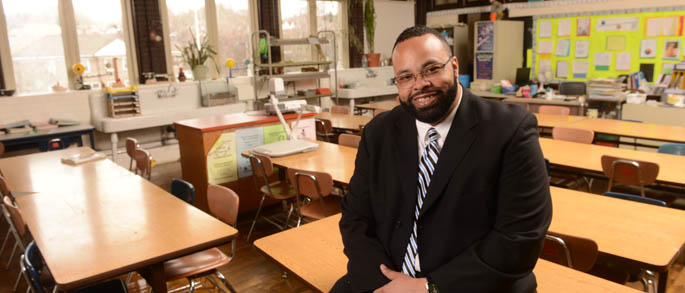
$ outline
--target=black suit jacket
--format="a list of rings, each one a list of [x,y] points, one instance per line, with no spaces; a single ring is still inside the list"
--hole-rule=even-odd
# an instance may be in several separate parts
[[[532,271],[542,248],[544,236],[551,221],[552,209],[547,174],[538,138],[536,117],[519,106],[483,99],[464,90],[461,102],[443,146],[418,222],[418,244],[422,273],[431,278],[441,292],[534,292],[536,287],[536,281]],[[333,288],[333,292],[361,292],[373,290],[389,282],[380,272],[379,265],[383,264],[400,272],[412,226],[417,194],[418,147],[415,120],[401,106],[376,117],[365,127],[359,147],[349,192],[343,200],[340,228],[348,261],[348,273]]]

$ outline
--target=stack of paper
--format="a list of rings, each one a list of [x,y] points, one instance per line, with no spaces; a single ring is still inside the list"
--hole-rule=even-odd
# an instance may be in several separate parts
[[[625,100],[625,96],[623,92],[625,88],[625,84],[618,80],[614,79],[602,78],[597,79],[593,79],[588,82],[587,92],[588,96],[588,100],[607,101],[621,101]]]

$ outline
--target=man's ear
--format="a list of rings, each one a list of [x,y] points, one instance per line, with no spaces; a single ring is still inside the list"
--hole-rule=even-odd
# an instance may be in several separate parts
[[[454,71],[454,72],[458,74],[459,72],[459,65],[458,60],[456,56],[454,56],[453,55],[451,64]]]

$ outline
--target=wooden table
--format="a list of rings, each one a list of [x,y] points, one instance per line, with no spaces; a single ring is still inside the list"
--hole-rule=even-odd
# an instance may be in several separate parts
[[[538,123],[538,128],[553,128],[559,126],[569,126],[569,124],[573,123],[578,121],[588,119],[584,116],[566,115],[543,114],[535,113]]]
[[[570,109],[570,115],[584,115],[584,110],[585,104],[578,101],[551,100],[535,98],[530,98],[512,97],[502,100],[503,102],[508,103],[518,104],[522,106],[532,113],[539,113],[539,106],[549,105],[566,107]]]
[[[591,130],[597,133],[615,135],[625,137],[646,139],[669,142],[685,143],[685,126],[667,125],[647,123],[642,123],[627,121],[607,119],[583,119],[569,124],[569,127]]]
[[[395,107],[400,105],[398,100],[396,98],[395,100],[391,100],[378,102],[374,102],[363,104],[356,105],[356,108],[365,109],[370,109],[374,111],[382,111],[387,111],[391,110]]]
[[[320,146],[317,150],[310,152],[303,153],[281,157],[272,158],[273,164],[284,167],[315,171],[328,172],[332,177],[334,181],[345,184],[348,184],[354,172],[357,149],[350,147],[340,145],[321,141],[314,141]]]
[[[237,230],[182,201],[146,180],[129,172],[107,159],[75,166],[59,164],[59,157],[63,154],[89,150],[82,148],[4,159],[0,160],[0,168],[4,174],[12,174],[9,180],[10,186],[22,186],[26,188],[36,188],[37,193],[16,196],[16,200],[31,233],[60,289],[70,290],[137,270],[144,275],[155,292],[166,292],[163,262],[178,257],[227,243],[237,234]],[[25,164],[22,172],[28,172],[30,184],[20,182],[16,172],[10,167]],[[57,179],[38,182],[48,178],[48,172]]]
[[[584,144],[546,138],[540,138],[540,144],[545,158],[549,159],[551,164],[578,170],[602,174],[601,155],[610,155],[630,159],[648,161],[659,164],[659,173],[657,177],[657,183],[669,185],[685,186],[685,156],[680,156],[674,155],[640,151],[589,144]]]
[[[93,132],[95,128],[91,125],[85,124],[80,125],[66,126],[49,129],[37,130],[37,133],[24,133],[4,134],[0,134],[0,142],[4,144],[10,151],[16,145],[30,144],[35,145],[37,144],[42,151],[45,151],[44,147],[46,146],[48,141],[55,138],[67,137],[74,140],[79,146],[83,146],[82,135],[89,135],[90,147],[94,146]]]
[[[484,98],[498,100],[500,101],[509,98],[516,97],[515,95],[511,94],[501,94],[493,93],[489,91],[484,91],[472,89],[469,89],[470,92],[476,95]]]
[[[333,128],[348,130],[359,131],[361,126],[366,124],[374,118],[372,117],[356,115],[340,114],[336,113],[324,112],[325,113],[320,113],[315,116],[317,118],[330,120]]]
[[[549,231],[593,239],[597,243],[600,253],[623,262],[630,266],[651,270],[659,272],[659,292],[665,292],[668,271],[678,257],[685,241],[685,211],[608,197],[555,187],[550,187],[553,204],[553,218]]]
[[[347,258],[343,252],[343,245],[338,225],[340,214],[333,216],[256,240],[253,244],[269,257],[296,276],[301,279],[313,289],[319,292],[329,292],[336,281],[346,273]],[[538,284],[538,292],[640,292],[633,289],[565,267],[540,259],[534,270]]]

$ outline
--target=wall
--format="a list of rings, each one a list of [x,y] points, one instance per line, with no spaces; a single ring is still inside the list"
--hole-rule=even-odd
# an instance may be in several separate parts
[[[391,57],[392,48],[396,39],[403,30],[414,25],[414,1],[399,1],[375,0],[376,21],[375,42],[375,49],[376,53],[380,53],[382,59]],[[364,49],[368,53],[368,47]]]

